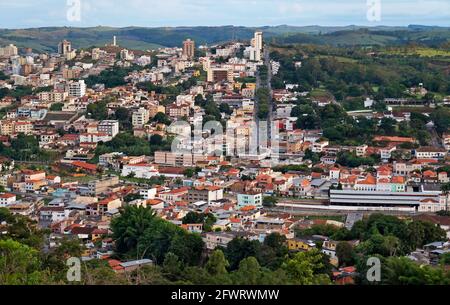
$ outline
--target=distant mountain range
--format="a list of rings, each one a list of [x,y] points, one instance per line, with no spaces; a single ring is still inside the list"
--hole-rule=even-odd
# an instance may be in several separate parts
[[[429,45],[437,45],[450,41],[450,28],[429,26],[413,25],[406,27],[392,27],[386,26],[368,27],[351,25],[343,27],[304,26],[300,27],[294,26],[283,25],[272,27],[267,26],[258,28],[234,26],[208,27],[203,26],[193,27],[162,27],[158,28],[128,27],[124,28],[104,27],[77,28],[69,27],[53,27],[22,29],[0,29],[0,46],[13,43],[20,47],[30,47],[37,51],[46,51],[51,52],[57,49],[58,42],[64,39],[70,40],[75,48],[87,48],[93,46],[103,46],[112,42],[112,36],[117,36],[118,45],[128,48],[143,50],[165,47],[181,46],[181,42],[186,38],[190,38],[196,41],[197,45],[206,44],[210,45],[233,40],[248,40],[252,37],[255,30],[263,31],[267,40],[281,44],[302,43],[309,43],[339,45],[398,45],[413,42]]]

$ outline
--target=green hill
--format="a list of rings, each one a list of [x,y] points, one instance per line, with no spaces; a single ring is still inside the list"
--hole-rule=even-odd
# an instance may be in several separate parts
[[[372,28],[352,25],[344,27],[333,27],[311,26],[301,27],[282,25],[274,27],[262,27],[258,28],[233,26],[209,27],[202,26],[198,27],[163,27],[158,28],[128,27],[124,28],[104,27],[77,28],[69,27],[52,27],[28,29],[0,29],[0,46],[13,43],[20,47],[30,47],[37,51],[56,51],[58,43],[64,39],[70,40],[75,48],[85,48],[93,46],[102,46],[112,42],[112,37],[117,36],[119,45],[129,48],[142,50],[153,49],[164,46],[170,47],[181,46],[181,42],[187,38],[195,39],[198,45],[205,44],[209,45],[232,40],[248,40],[252,37],[255,30],[263,31],[266,39],[280,44],[303,43],[309,43],[339,45],[399,45],[414,42],[430,46],[441,44],[450,40],[450,28],[418,26],[414,25],[407,27],[393,27],[381,26]]]

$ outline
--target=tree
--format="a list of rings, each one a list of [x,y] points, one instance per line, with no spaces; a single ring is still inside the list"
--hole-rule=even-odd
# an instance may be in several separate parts
[[[60,241],[58,246],[50,250],[49,252],[41,253],[40,257],[41,261],[41,267],[43,270],[48,269],[51,274],[53,280],[60,282],[65,282],[67,277],[67,272],[68,268],[66,264],[66,260],[71,257],[81,257],[84,246],[82,246],[78,238],[68,239],[70,238],[65,238]]]
[[[151,136],[150,141],[150,145],[154,146],[158,146],[162,144],[163,142],[163,138],[162,136],[158,134],[155,134]]]
[[[182,220],[183,224],[201,224],[204,222],[205,216],[204,214],[200,213],[193,212],[189,212]]]
[[[261,277],[261,268],[258,261],[255,257],[248,257],[244,259],[239,263],[239,268],[233,274],[233,281],[235,285],[258,285]]]
[[[195,174],[195,170],[191,168],[187,168],[184,172],[183,174],[188,178],[192,178]]]
[[[168,279],[172,281],[177,280],[181,277],[183,269],[183,263],[179,260],[178,256],[172,253],[173,252],[168,252],[165,257],[163,264],[163,273]]]
[[[225,255],[230,264],[230,270],[234,270],[238,268],[240,262],[245,258],[252,256],[258,259],[261,255],[261,245],[259,241],[250,241],[246,239],[240,238],[236,238],[229,242],[225,251]]]
[[[89,104],[87,107],[87,112],[91,118],[98,120],[104,120],[108,119],[108,110],[107,105],[110,101],[107,99],[103,99],[103,100],[93,103]]]
[[[83,268],[81,273],[82,277],[82,284],[87,285],[124,285],[129,283],[124,276],[119,275],[111,268],[106,260],[100,260],[94,259],[83,264],[82,266]]]
[[[50,106],[50,111],[61,111],[64,106],[64,103],[55,103]]]
[[[25,245],[11,239],[4,240],[0,240],[0,285],[35,285],[44,284],[49,281],[49,277],[46,271],[41,269],[41,267],[37,250]]]
[[[118,252],[123,253],[137,249],[139,239],[151,225],[156,215],[154,211],[150,208],[139,207],[135,206],[126,206],[121,212],[120,216],[112,220],[111,225]]]
[[[119,108],[115,110],[115,114],[114,115],[116,119],[120,122],[124,122],[129,120],[130,118],[130,112],[127,108],[121,107],[119,107]]]
[[[446,285],[450,284],[450,272],[445,272],[443,268],[433,268],[429,266],[424,266],[422,267],[405,257],[388,257],[382,267],[382,283],[390,285]]]
[[[114,117],[115,119],[119,121],[120,124],[122,129],[128,130],[132,129],[131,114],[129,109],[123,107],[119,107],[119,108],[115,110]]]
[[[234,112],[233,111],[229,105],[225,103],[221,103],[223,104],[220,104],[219,109],[221,113],[226,113],[224,114],[230,115]]]
[[[437,132],[443,134],[441,133],[447,132],[450,126],[450,109],[446,107],[437,107],[430,115],[430,116],[436,127]]]
[[[339,242],[336,247],[336,255],[339,261],[339,265],[342,266],[352,266],[354,263],[354,255],[353,248],[350,243],[343,241],[344,242]]]
[[[323,255],[317,249],[313,249],[313,250],[305,252],[299,252],[295,254],[293,258],[289,259],[283,264],[282,268],[297,282],[301,285],[326,284],[330,283],[330,279],[328,275],[318,272],[324,268]]]
[[[260,261],[262,266],[274,270],[280,268],[284,260],[288,254],[288,249],[286,243],[286,237],[278,233],[273,233],[266,236],[262,245],[261,250],[261,254]]]
[[[205,267],[208,273],[214,276],[227,274],[227,268],[229,267],[229,263],[226,259],[224,253],[220,250],[215,250],[211,255]]]
[[[170,119],[165,113],[159,112],[153,117],[152,121],[155,122],[167,125],[169,125],[171,124],[171,120]]]
[[[263,206],[266,207],[271,208],[275,206],[276,206],[277,202],[278,202],[276,198],[271,196],[268,196],[263,198]]]
[[[190,266],[197,266],[200,262],[204,244],[200,235],[195,234],[191,234],[185,231],[181,231],[173,237],[171,243],[170,247],[168,251],[172,252],[179,257],[181,261]]]
[[[206,231],[211,231],[214,224],[217,220],[215,216],[213,214],[209,213],[207,214],[203,213],[189,212],[182,220],[183,224],[203,224],[203,229]]]
[[[391,235],[384,236],[378,233],[374,233],[376,234],[371,235],[369,239],[361,243],[357,248],[359,251],[366,255],[370,255],[377,254],[381,255],[385,257],[394,256],[401,252],[401,244],[400,240],[396,237]]]

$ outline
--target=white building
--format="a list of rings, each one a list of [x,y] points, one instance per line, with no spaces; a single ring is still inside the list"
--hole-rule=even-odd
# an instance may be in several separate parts
[[[101,121],[98,126],[98,132],[101,133],[105,133],[109,136],[113,138],[119,133],[119,122],[116,120],[103,120],[105,121]]]
[[[436,147],[421,147],[415,151],[416,157],[416,158],[421,159],[441,159],[445,157],[447,153],[446,149],[444,149]]]
[[[132,117],[132,123],[133,127],[138,127],[138,128],[142,127],[146,124],[147,124],[150,118],[150,115],[148,110],[144,108],[139,108],[137,111],[133,112]]]
[[[6,207],[7,205],[15,203],[16,199],[16,195],[7,193],[5,194],[0,194],[0,207]]]
[[[86,85],[84,80],[81,80],[77,81],[69,82],[68,87],[69,96],[80,98],[86,95]]]
[[[151,188],[149,189],[141,189],[140,192],[140,196],[147,200],[155,199],[156,198],[157,190],[156,188]]]
[[[240,207],[253,206],[258,207],[262,207],[263,200],[262,199],[262,194],[258,192],[249,192],[245,193],[242,193],[237,195],[238,205]]]
[[[329,146],[329,141],[322,141],[320,142],[314,143],[311,150],[312,150],[313,153],[322,153],[325,147]]]
[[[408,211],[429,212],[434,212],[445,209],[445,197],[441,196],[441,192],[437,191],[407,192],[400,192],[378,191],[373,190],[369,191],[345,190],[330,190],[330,206],[338,206],[343,209],[364,210]]]
[[[129,165],[124,165],[122,171],[122,176],[129,176],[131,173],[134,177],[138,178],[149,179],[152,177],[160,175],[158,171],[153,165],[149,164],[127,164]]]
[[[87,133],[83,134],[80,134],[80,143],[90,143],[107,142],[112,140],[112,137],[105,133]]]

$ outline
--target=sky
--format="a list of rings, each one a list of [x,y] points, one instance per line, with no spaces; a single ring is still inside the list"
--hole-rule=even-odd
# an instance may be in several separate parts
[[[316,25],[329,26],[362,25],[375,26],[379,25],[402,26],[412,24],[450,26],[450,0],[38,0],[0,0],[0,28],[24,28],[54,26],[71,26],[75,27],[108,26],[124,27],[129,26],[157,27],[188,26],[217,26],[224,25],[247,26],[271,26],[287,24],[295,26]],[[373,3],[379,2],[380,6]]]

